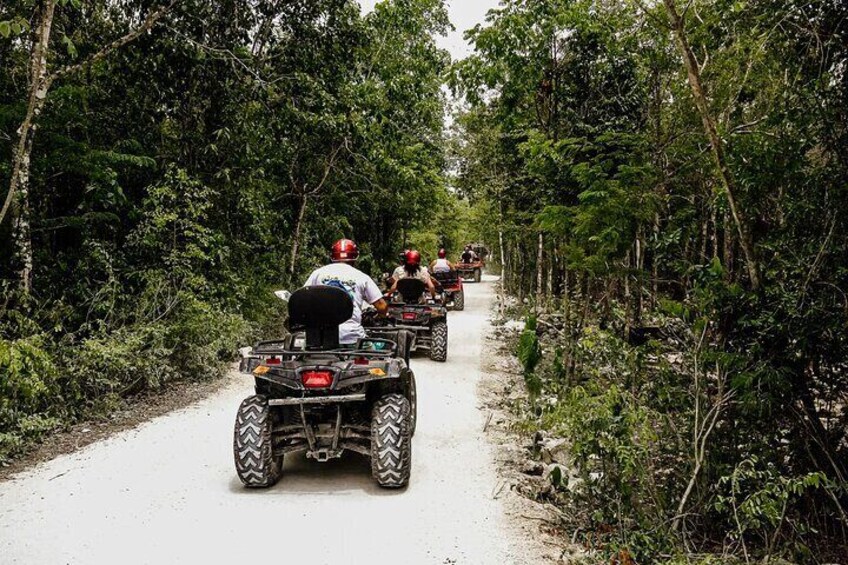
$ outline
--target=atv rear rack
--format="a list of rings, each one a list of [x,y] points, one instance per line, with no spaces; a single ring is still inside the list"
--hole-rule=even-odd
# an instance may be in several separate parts
[[[273,406],[300,405],[342,403],[362,401],[366,400],[367,396],[361,393],[336,396],[327,396],[305,397],[290,398],[268,399],[268,405]]]

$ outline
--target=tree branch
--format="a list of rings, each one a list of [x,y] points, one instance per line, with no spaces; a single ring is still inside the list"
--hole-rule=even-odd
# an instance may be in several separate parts
[[[145,20],[140,26],[121,37],[104,46],[98,51],[79,63],[66,66],[56,70],[46,78],[47,84],[51,83],[55,80],[83,69],[106,57],[114,51],[135,40],[153,27],[179,0],[172,0],[167,6],[161,6],[157,9],[149,13]]]

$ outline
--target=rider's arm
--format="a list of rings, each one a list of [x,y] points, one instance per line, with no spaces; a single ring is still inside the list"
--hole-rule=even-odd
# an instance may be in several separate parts
[[[431,297],[434,298],[436,297],[436,289],[434,284],[431,278],[427,276],[426,283],[426,284],[430,292]]]
[[[385,315],[388,311],[388,305],[385,299],[381,298],[372,304],[380,316],[381,315]]]
[[[382,293],[376,283],[368,278],[364,285],[363,291],[363,297],[367,303],[373,305],[374,307],[380,315],[385,315],[388,310],[388,306],[385,301]]]

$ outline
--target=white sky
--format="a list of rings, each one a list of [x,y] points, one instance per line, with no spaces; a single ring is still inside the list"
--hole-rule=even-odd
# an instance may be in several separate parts
[[[437,37],[437,42],[439,46],[448,50],[454,60],[465,58],[472,51],[463,38],[463,33],[477,24],[485,22],[485,15],[489,9],[498,7],[500,0],[447,0],[446,2],[451,21],[456,29],[446,37]],[[379,0],[358,0],[364,13],[370,12]]]

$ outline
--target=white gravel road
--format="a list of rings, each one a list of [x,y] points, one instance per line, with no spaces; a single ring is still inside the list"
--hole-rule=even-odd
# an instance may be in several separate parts
[[[487,277],[481,285],[468,284],[466,311],[449,313],[449,354],[447,363],[436,363],[418,356],[412,360],[419,388],[419,424],[414,441],[411,485],[403,491],[382,491],[371,480],[368,459],[354,453],[330,464],[308,461],[301,455],[287,457],[282,481],[268,490],[244,490],[234,472],[231,448],[233,422],[237,405],[252,389],[251,377],[233,376],[230,384],[210,398],[36,467],[0,484],[0,564],[248,564],[505,564],[537,562],[517,529],[506,519],[502,502],[492,496],[498,482],[491,450],[483,433],[484,416],[478,408],[477,388],[481,377],[481,347],[493,296],[493,278]]]

